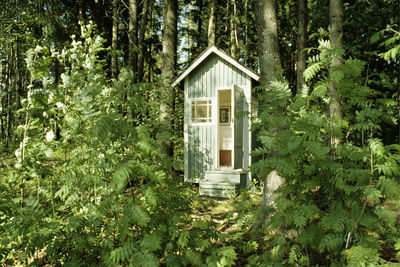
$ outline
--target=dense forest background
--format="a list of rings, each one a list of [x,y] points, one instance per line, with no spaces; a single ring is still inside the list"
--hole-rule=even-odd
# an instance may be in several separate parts
[[[400,89],[400,0],[267,0],[263,1],[243,0],[2,0],[0,18],[0,265],[67,266],[317,266],[373,266],[399,263],[400,239]],[[199,199],[195,186],[183,184],[183,88],[169,86],[174,78],[210,45],[216,45],[244,65],[261,74],[261,85],[255,89],[259,110],[253,125],[260,145],[252,154],[260,160],[251,167],[255,178],[252,190],[246,190],[228,201]],[[213,219],[202,215],[222,203],[227,204],[223,220],[236,226],[233,232],[226,231]],[[267,186],[270,176],[278,177],[282,184],[275,195]]]

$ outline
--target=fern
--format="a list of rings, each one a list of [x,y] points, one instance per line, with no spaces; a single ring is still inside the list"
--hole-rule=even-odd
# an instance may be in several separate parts
[[[361,246],[355,246],[350,249],[349,250],[347,256],[347,266],[361,266],[359,267],[367,266],[371,266],[378,265],[379,260],[378,251],[374,249],[370,248],[366,248]]]
[[[304,75],[305,81],[308,82],[312,80],[316,75],[324,66],[325,65],[321,62],[317,62],[313,63],[306,68],[303,75]]]
[[[121,247],[119,247],[111,251],[110,256],[111,261],[116,264],[124,263],[125,262],[130,259],[131,259],[135,252],[135,244],[132,242],[127,242]]]
[[[399,181],[393,180],[395,179],[388,178],[384,176],[380,176],[377,183],[377,188],[381,190],[384,196],[395,199],[400,199],[400,186],[398,182]]]
[[[329,234],[322,236],[322,237],[318,248],[320,252],[322,252],[326,250],[332,253],[336,253],[340,252],[340,248],[344,243],[344,239],[340,236],[333,234]]]

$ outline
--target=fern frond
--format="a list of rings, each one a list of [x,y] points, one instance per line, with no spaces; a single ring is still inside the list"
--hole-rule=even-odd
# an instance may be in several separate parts
[[[377,188],[381,190],[384,196],[394,199],[400,199],[400,186],[398,182],[399,181],[393,180],[395,179],[388,178],[384,176],[380,176],[377,183]]]
[[[307,82],[313,79],[316,75],[323,67],[324,64],[321,62],[316,62],[314,63],[313,63],[306,68],[303,75],[306,82]]]
[[[122,247],[119,247],[111,251],[110,256],[111,261],[116,264],[124,263],[126,261],[132,260],[132,257],[135,251],[135,246],[133,242],[125,242]]]
[[[326,250],[329,252],[337,253],[340,252],[340,248],[343,243],[344,243],[344,239],[340,236],[333,234],[325,234],[321,239],[318,248],[321,253],[325,251]]]

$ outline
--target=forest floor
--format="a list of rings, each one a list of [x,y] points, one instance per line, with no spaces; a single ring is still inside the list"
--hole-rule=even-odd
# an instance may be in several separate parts
[[[250,222],[255,222],[257,218],[250,219],[247,223],[243,223],[243,218],[252,214],[257,214],[253,212],[261,206],[261,192],[249,192],[245,197],[239,196],[229,199],[223,199],[204,197],[199,197],[195,200],[192,218],[215,223],[217,231],[227,237],[223,244],[228,246],[235,237],[242,237],[241,242],[246,242],[249,237],[248,235],[251,230]],[[397,255],[395,249],[387,244],[384,237],[377,236],[381,247],[381,257],[389,262],[399,264],[400,266],[400,255]],[[391,210],[396,221],[396,225],[400,227],[400,201],[392,201],[385,203],[387,208]],[[237,258],[241,258],[241,262],[246,263],[245,255],[240,255],[240,251]],[[371,233],[371,235],[375,235],[375,233]]]
[[[202,197],[196,197],[193,203],[193,210],[191,216],[193,219],[206,221],[213,225],[213,229],[222,237],[214,242],[220,246],[231,246],[235,248],[236,256],[236,266],[243,266],[247,264],[250,251],[245,252],[248,246],[248,242],[255,243],[254,238],[253,227],[258,220],[260,215],[260,209],[262,196],[260,190],[254,189],[251,191],[246,191],[241,194],[229,199]],[[260,233],[262,237],[258,236],[257,241],[257,245],[251,251],[256,254],[262,255],[266,248],[263,233]]]

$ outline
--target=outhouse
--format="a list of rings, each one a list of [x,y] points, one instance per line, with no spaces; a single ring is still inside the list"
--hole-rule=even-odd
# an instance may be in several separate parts
[[[250,131],[252,103],[252,87],[259,81],[259,75],[241,64],[236,60],[215,46],[211,46],[206,50],[172,83],[173,87],[183,83],[184,89],[184,143],[185,147],[184,154],[184,178],[186,182],[199,183],[200,195],[223,196],[232,194],[238,186],[249,186],[251,181],[251,174],[248,169],[251,164],[252,136]]]

